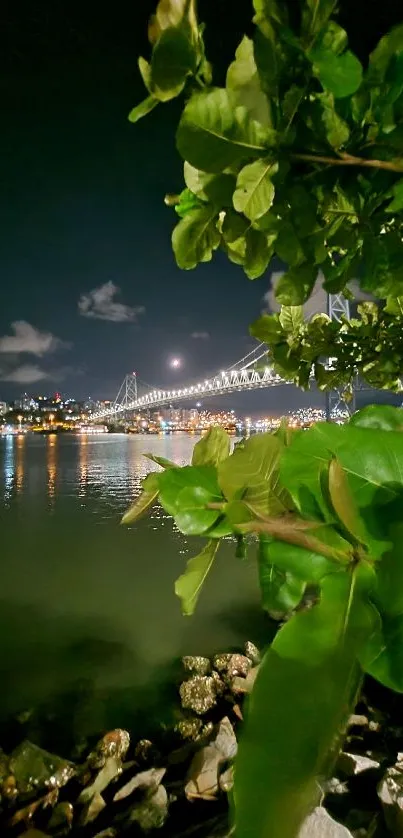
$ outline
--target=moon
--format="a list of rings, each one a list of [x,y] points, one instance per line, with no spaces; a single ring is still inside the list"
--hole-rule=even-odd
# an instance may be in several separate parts
[[[176,369],[180,368],[182,363],[181,359],[177,357],[175,357],[170,360],[169,364],[171,368]]]

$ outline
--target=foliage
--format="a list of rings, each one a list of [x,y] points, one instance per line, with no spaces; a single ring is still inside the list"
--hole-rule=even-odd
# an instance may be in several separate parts
[[[401,510],[403,498],[403,410],[372,406],[356,414],[348,425],[318,424],[307,431],[264,433],[243,441],[229,454],[230,440],[222,429],[213,429],[195,447],[191,466],[175,467],[170,465],[144,481],[145,496],[135,506],[141,511],[157,485],[158,500],[184,534],[204,537],[205,544],[174,585],[185,615],[192,615],[204,582],[213,565],[221,538],[231,534],[237,542],[251,532],[255,537],[263,608],[289,616],[264,657],[252,694],[236,765],[235,796],[237,836],[241,838],[294,838],[305,815],[316,802],[319,784],[331,769],[346,722],[357,695],[364,671],[370,673],[382,683],[403,693],[403,668],[401,664],[401,639],[403,635],[403,582],[400,549],[402,535]],[[306,611],[303,606],[306,586],[316,590],[316,604]]]
[[[288,266],[276,290],[277,301],[287,307],[300,306],[309,299],[320,271],[326,291],[349,293],[349,281],[357,277],[362,290],[383,301],[380,307],[364,307],[352,321],[333,325],[323,316],[298,326],[265,319],[254,325],[251,333],[268,343],[279,373],[304,387],[314,375],[321,389],[350,386],[357,372],[372,386],[399,389],[403,355],[401,334],[403,289],[403,23],[381,38],[364,68],[348,47],[348,35],[333,18],[337,4],[334,0],[299,0],[301,15],[288,15],[286,2],[254,0],[254,37],[244,36],[228,69],[225,87],[218,87],[204,53],[203,30],[196,18],[195,0],[161,0],[149,30],[152,52],[150,64],[140,58],[139,67],[149,96],[131,112],[129,119],[135,121],[158,105],[185,93],[185,100],[176,135],[177,148],[184,161],[185,191],[166,202],[175,204],[180,218],[171,238],[178,266],[188,270],[210,259],[219,248],[252,279],[264,275],[275,256]]]

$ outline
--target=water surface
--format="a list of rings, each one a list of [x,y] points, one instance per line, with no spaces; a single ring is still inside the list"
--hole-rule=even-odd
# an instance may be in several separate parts
[[[170,680],[172,663],[180,654],[207,653],[241,643],[247,638],[261,640],[267,630],[259,610],[255,563],[235,560],[233,544],[224,542],[203,592],[194,618],[183,618],[172,585],[196,547],[194,539],[190,545],[159,506],[131,529],[120,526],[121,515],[140,490],[140,480],[156,466],[142,456],[148,450],[183,464],[189,461],[195,438],[185,435],[153,436],[109,435],[89,436],[66,435],[11,437],[0,439],[1,531],[0,642],[0,713],[1,717],[30,705],[75,702],[78,691],[89,698],[79,726],[98,728],[107,723],[119,723],[130,710],[149,712],[163,702],[163,685]]]

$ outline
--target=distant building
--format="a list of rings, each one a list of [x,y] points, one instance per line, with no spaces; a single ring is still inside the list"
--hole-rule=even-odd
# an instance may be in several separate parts
[[[0,415],[4,415],[7,413],[8,407],[7,403],[3,401],[0,401]]]

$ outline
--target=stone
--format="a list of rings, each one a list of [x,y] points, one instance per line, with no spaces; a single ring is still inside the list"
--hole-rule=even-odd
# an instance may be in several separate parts
[[[298,834],[298,838],[353,838],[352,833],[344,826],[332,818],[323,807],[316,807],[313,811],[306,819],[301,828]]]
[[[216,679],[211,676],[201,676],[197,675],[182,683],[179,691],[183,708],[192,710],[199,715],[205,714],[215,706],[217,700],[218,686]]]
[[[185,789],[185,793],[188,799],[196,799],[211,800],[215,799],[220,787],[223,791],[219,778],[219,770],[221,765],[234,757],[237,751],[237,743],[234,731],[229,719],[225,717],[219,724],[215,740],[196,753],[191,764]]]
[[[257,666],[261,660],[261,656],[259,651],[255,644],[254,645],[251,641],[247,641],[245,645],[245,654],[251,662],[252,666]]]
[[[360,714],[353,714],[349,716],[348,724],[348,728],[355,727],[366,727],[370,724],[367,716]]]
[[[18,792],[28,793],[41,788],[62,788],[76,773],[76,767],[70,762],[44,750],[25,739],[11,754],[9,764],[10,772],[14,776]]]
[[[178,722],[175,727],[175,731],[177,731],[183,739],[187,739],[193,741],[197,740],[199,738],[202,728],[203,724],[201,718],[192,718],[188,719],[183,719]]]
[[[378,786],[378,796],[382,805],[383,812],[386,824],[393,838],[400,838],[403,834],[403,764],[399,760],[399,753],[398,760],[395,766],[388,768]]]
[[[211,666],[210,661],[208,658],[200,656],[186,656],[182,658],[182,662],[183,666],[186,671],[200,675],[206,675],[210,672]]]
[[[122,760],[125,756],[130,745],[130,735],[127,730],[116,729],[107,733],[97,744],[95,748],[88,757],[88,762],[91,767],[96,768],[102,768],[106,761],[110,757],[116,757]]]
[[[137,774],[115,794],[113,801],[117,802],[125,798],[138,789],[150,791],[155,791],[160,784],[166,772],[166,768],[152,768]]]
[[[66,801],[57,804],[53,811],[48,825],[50,829],[55,829],[59,830],[64,829],[70,829],[73,822],[74,812],[73,805]]]
[[[106,806],[106,803],[103,797],[99,794],[95,794],[89,802],[85,806],[81,814],[80,823],[82,826],[86,826],[87,824],[92,823]]]
[[[344,752],[340,754],[337,764],[338,771],[348,777],[356,776],[363,773],[365,771],[372,769],[380,769],[380,762],[365,756]]]
[[[334,795],[339,795],[344,794],[349,792],[348,786],[346,782],[342,782],[336,777],[332,777],[323,784],[323,790],[325,794]]]
[[[233,759],[237,752],[237,742],[234,730],[228,717],[224,717],[219,724],[217,734],[213,743],[215,747],[219,752],[224,760]]]
[[[146,739],[141,739],[136,745],[134,753],[135,760],[139,763],[151,763],[159,760],[160,756],[159,751],[151,741]]]
[[[219,776],[219,787],[224,793],[228,793],[232,790],[234,782],[234,771],[233,766],[231,766]]]
[[[148,832],[162,827],[168,815],[168,797],[166,789],[163,785],[159,785],[157,789],[143,800],[134,806],[130,814],[130,822],[137,822],[143,831]]]
[[[112,756],[107,759],[104,765],[99,772],[92,783],[85,788],[80,794],[78,798],[78,803],[88,803],[96,796],[100,796],[105,789],[122,771],[122,765],[120,757]]]
[[[231,653],[225,653],[221,654],[214,655],[213,661],[213,665],[215,669],[219,672],[226,672],[228,668],[229,661],[231,657]]]

